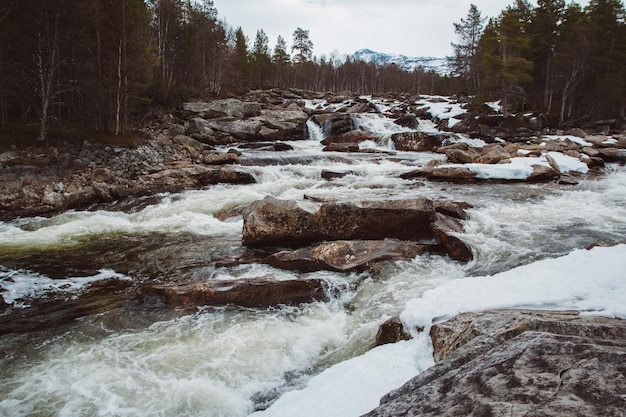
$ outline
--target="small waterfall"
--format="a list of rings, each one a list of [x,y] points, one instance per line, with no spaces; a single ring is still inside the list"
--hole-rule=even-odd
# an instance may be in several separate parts
[[[306,122],[306,126],[308,133],[308,139],[310,140],[319,142],[325,139],[326,135],[324,130],[321,126],[316,123],[311,119]]]

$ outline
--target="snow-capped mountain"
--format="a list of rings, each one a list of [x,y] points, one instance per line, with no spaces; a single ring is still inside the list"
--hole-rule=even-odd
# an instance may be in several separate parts
[[[408,57],[404,55],[387,54],[366,49],[360,49],[350,56],[350,60],[357,60],[365,62],[373,62],[379,65],[387,65],[396,64],[401,68],[410,71],[420,67],[427,71],[432,70],[440,74],[446,74],[450,72],[446,58],[426,57]]]

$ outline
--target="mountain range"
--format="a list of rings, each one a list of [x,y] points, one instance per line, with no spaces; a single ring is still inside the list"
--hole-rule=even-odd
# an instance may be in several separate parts
[[[373,51],[369,49],[360,49],[350,56],[350,60],[357,60],[369,63],[372,62],[378,65],[390,65],[394,64],[403,69],[408,71],[412,71],[420,67],[427,71],[431,70],[443,75],[450,72],[447,60],[446,58],[428,57],[410,57],[403,55],[389,54]]]

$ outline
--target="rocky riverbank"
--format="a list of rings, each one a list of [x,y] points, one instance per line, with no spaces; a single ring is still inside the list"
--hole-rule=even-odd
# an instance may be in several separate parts
[[[321,141],[330,152],[372,152],[372,148],[360,146],[365,142],[377,140],[358,117],[363,114],[378,114],[405,130],[392,135],[393,149],[400,151],[432,151],[445,155],[446,159],[403,174],[404,179],[422,178],[462,182],[481,180],[559,181],[573,172],[585,173],[587,168],[601,167],[605,162],[622,162],[626,160],[626,136],[621,132],[617,121],[602,121],[563,132],[549,127],[540,116],[522,114],[504,119],[494,106],[487,106],[479,112],[467,112],[468,104],[442,97],[413,98],[400,96],[381,99],[344,95],[319,94],[294,90],[253,91],[245,98],[185,103],[179,108],[147,114],[140,130],[144,140],[133,145],[119,146],[92,143],[88,137],[81,143],[62,143],[47,147],[9,150],[0,154],[0,219],[55,213],[70,209],[122,201],[133,196],[144,196],[204,187],[219,183],[250,183],[256,181],[252,174],[238,163],[241,151],[228,150],[229,143],[255,149],[288,150],[290,146],[280,141],[310,138],[307,121],[311,120],[322,132]],[[535,158],[527,163],[525,173],[512,176],[492,173],[494,165],[500,170],[504,164],[519,163],[519,158]],[[331,177],[343,176],[347,173],[325,173]],[[574,170],[570,168],[572,161],[580,161]],[[423,129],[427,122],[432,128]]]
[[[305,309],[320,304],[342,304],[324,326],[346,320],[366,303],[380,307],[355,327],[376,328],[378,316],[396,314],[406,301],[394,297],[410,285],[410,295],[425,289],[416,283],[432,272],[430,287],[450,277],[493,272],[475,263],[496,263],[498,271],[548,256],[557,256],[595,241],[617,242],[622,238],[619,185],[612,200],[585,212],[601,223],[587,239],[578,238],[588,233],[578,209],[569,224],[563,201],[552,202],[559,214],[545,224],[535,224],[537,236],[519,234],[520,250],[502,249],[500,257],[486,260],[486,252],[499,252],[514,230],[534,227],[528,223],[545,215],[544,207],[526,201],[574,190],[578,180],[612,171],[601,167],[626,160],[626,138],[618,121],[604,121],[561,132],[538,115],[522,114],[505,120],[495,104],[470,112],[467,104],[447,97],[363,97],[274,90],[253,92],[239,99],[184,103],[180,108],[148,114],[141,128],[142,140],[127,146],[97,144],[88,140],[48,147],[8,150],[0,154],[0,219],[22,247],[5,238],[4,298],[0,298],[0,336],[20,338],[57,328],[108,313],[111,323],[148,312],[166,322],[168,314],[211,314],[213,308],[223,313],[244,311],[256,320],[284,308]],[[588,387],[590,368],[579,364],[605,354],[615,363],[623,354],[623,325],[616,319],[607,335],[587,329],[605,325],[603,319],[587,319],[572,328],[573,312],[547,318],[550,326],[536,325],[537,312],[514,313],[495,311],[484,316],[460,317],[461,328],[431,333],[439,365],[424,377],[386,398],[377,413],[447,412],[422,399],[431,394],[456,413],[495,416],[503,410],[556,413],[556,404],[570,401],[593,414],[610,414],[624,403],[605,386],[595,391]],[[474,221],[464,210],[471,209],[478,217],[494,205],[508,212],[509,206],[517,207],[511,218],[492,220],[497,224],[489,234],[477,234],[477,229],[490,229],[494,224]],[[389,322],[378,343],[398,341],[429,327],[431,320],[406,330],[399,320]],[[22,278],[59,292],[48,300],[18,288]],[[597,373],[622,391],[619,364]],[[19,217],[52,215],[70,209],[103,209],[47,219],[10,220]],[[96,217],[66,226],[79,232],[60,232],[55,221],[65,217]],[[404,273],[406,282],[390,285],[389,296],[376,298],[387,282]],[[584,355],[566,357],[575,345],[590,346]],[[496,321],[496,315],[505,323],[486,330],[479,326]],[[364,352],[373,337],[354,341]],[[164,194],[189,189],[205,189],[205,193]],[[515,292],[515,288],[492,294],[493,300]],[[92,280],[79,291],[72,293],[72,285]],[[516,371],[488,364],[502,360]],[[220,187],[219,183],[248,184],[241,187]],[[283,372],[298,372],[305,367],[290,366]],[[289,340],[309,331],[290,331]],[[580,188],[590,189],[595,181],[584,181]],[[336,294],[347,291],[345,306]],[[499,377],[512,395],[500,390]],[[550,354],[563,360],[552,366]],[[312,355],[331,347],[321,344]],[[488,200],[484,190],[498,191]],[[364,302],[360,290],[373,296]],[[545,391],[531,389],[546,382]],[[562,235],[571,240],[559,247]],[[159,227],[165,219],[175,226]],[[572,298],[585,299],[583,290]],[[178,200],[191,199],[188,208]],[[92,224],[106,223],[104,231]],[[515,219],[530,210],[532,216]],[[271,177],[277,184],[264,186]],[[538,399],[530,405],[529,393]],[[464,391],[469,384],[477,391]],[[245,402],[255,393],[246,392]]]

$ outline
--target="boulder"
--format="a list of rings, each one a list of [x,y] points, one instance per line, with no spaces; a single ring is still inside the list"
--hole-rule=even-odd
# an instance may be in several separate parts
[[[531,175],[527,178],[526,182],[548,182],[557,180],[561,177],[559,173],[551,167],[543,165],[533,165],[533,171]]]
[[[328,136],[319,143],[324,145],[339,144],[356,144],[364,141],[371,140],[376,140],[376,138],[369,132],[361,130],[355,130],[339,135]]]
[[[449,149],[445,151],[445,153],[449,163],[459,163],[463,164],[468,163],[475,163],[481,155],[477,150],[471,148],[467,150],[457,149]]]
[[[612,148],[605,148],[601,149],[599,155],[604,161],[609,162],[622,162],[626,161],[626,149]]]
[[[323,152],[359,152],[360,148],[358,143],[330,143],[323,148]]]
[[[459,219],[463,220],[467,220],[467,214],[465,210],[474,207],[470,204],[465,202],[458,202],[446,200],[435,200],[434,203],[435,211],[442,214]]]
[[[195,117],[189,120],[187,130],[187,134],[202,142],[213,137],[214,132],[210,125],[208,121],[199,117]]]
[[[261,129],[259,133],[262,138],[266,140],[296,140],[303,139],[304,128],[305,124],[309,117],[307,113],[300,109],[292,109],[290,110],[262,110],[261,115],[250,119],[261,122],[265,129]]]
[[[252,119],[243,120],[226,118],[219,119],[212,119],[208,122],[211,129],[228,134],[238,140],[249,141],[257,139],[263,125],[261,121]]]
[[[492,144],[484,147],[482,151],[480,156],[475,160],[476,163],[487,164],[496,164],[511,158],[511,156],[508,151],[505,150],[505,148],[498,144]]]
[[[379,328],[378,332],[377,332],[375,345],[378,346],[386,344],[394,343],[405,340],[410,340],[411,336],[405,331],[402,323],[399,317],[392,317],[384,322]]]
[[[437,211],[435,220],[432,225],[432,229],[443,250],[451,259],[463,262],[468,262],[473,259],[473,254],[470,248],[454,234],[459,234],[463,232],[463,225],[457,218],[445,215],[438,212]]]
[[[311,116],[311,120],[320,126],[325,136],[335,136],[343,134],[355,129],[355,125],[353,121],[353,117],[351,114],[343,113],[324,113]]]
[[[156,298],[168,307],[187,308],[195,308],[199,306],[221,306],[230,304],[245,307],[261,308],[285,304],[296,304],[327,300],[324,290],[323,281],[318,279],[294,280],[277,280],[269,278],[255,278],[229,281],[205,281],[182,284],[151,284],[138,288],[138,295],[143,299],[151,299]]]
[[[244,218],[242,241],[244,245],[256,247],[271,246],[298,246],[326,240],[375,240],[389,238],[418,241],[426,240],[430,242],[433,237],[430,225],[434,218],[433,201],[422,198],[406,200],[372,201],[349,203],[316,203],[309,201],[286,201],[269,196],[262,200],[251,204],[250,210]]]
[[[182,105],[183,111],[189,113],[197,115],[198,117],[207,118],[229,117],[240,118],[256,116],[261,113],[261,105],[258,103],[250,102],[246,102],[236,99],[223,99],[210,102],[187,102]]]
[[[203,154],[201,158],[203,164],[208,165],[217,165],[232,164],[238,161],[239,156],[235,153],[228,152],[226,153],[213,153]]]
[[[626,408],[626,386],[624,358],[626,354],[626,325],[624,320],[595,317],[582,317],[576,312],[561,312],[514,310],[496,310],[480,313],[466,313],[431,328],[435,359],[438,363],[384,397],[379,407],[368,413],[366,417],[425,416],[450,416],[463,415],[503,417],[508,416],[621,416]]]
[[[253,184],[257,182],[253,175],[246,171],[242,171],[238,170],[228,167],[223,167],[218,170],[217,177],[217,183],[238,184]]]
[[[394,123],[400,126],[409,128],[410,129],[417,129],[419,125],[419,123],[415,114],[408,114],[400,117],[395,120]]]
[[[463,181],[472,180],[476,178],[476,174],[468,169],[463,167],[447,166],[437,166],[433,167],[428,176],[429,179],[437,180],[458,181]]]
[[[342,178],[346,176],[347,175],[352,174],[352,172],[341,172],[331,171],[325,169],[321,171],[321,177],[324,179],[329,180]]]
[[[271,255],[265,259],[266,263],[276,267],[303,272],[310,272],[324,270],[343,272],[363,271],[375,263],[391,260],[411,259],[424,253],[430,246],[393,239],[384,240],[345,240],[325,242],[318,245],[305,247],[289,251],[282,251]]]
[[[433,151],[440,147],[444,138],[442,135],[422,132],[400,132],[392,135],[391,138],[394,143],[396,149],[400,151],[412,151],[416,152]]]

